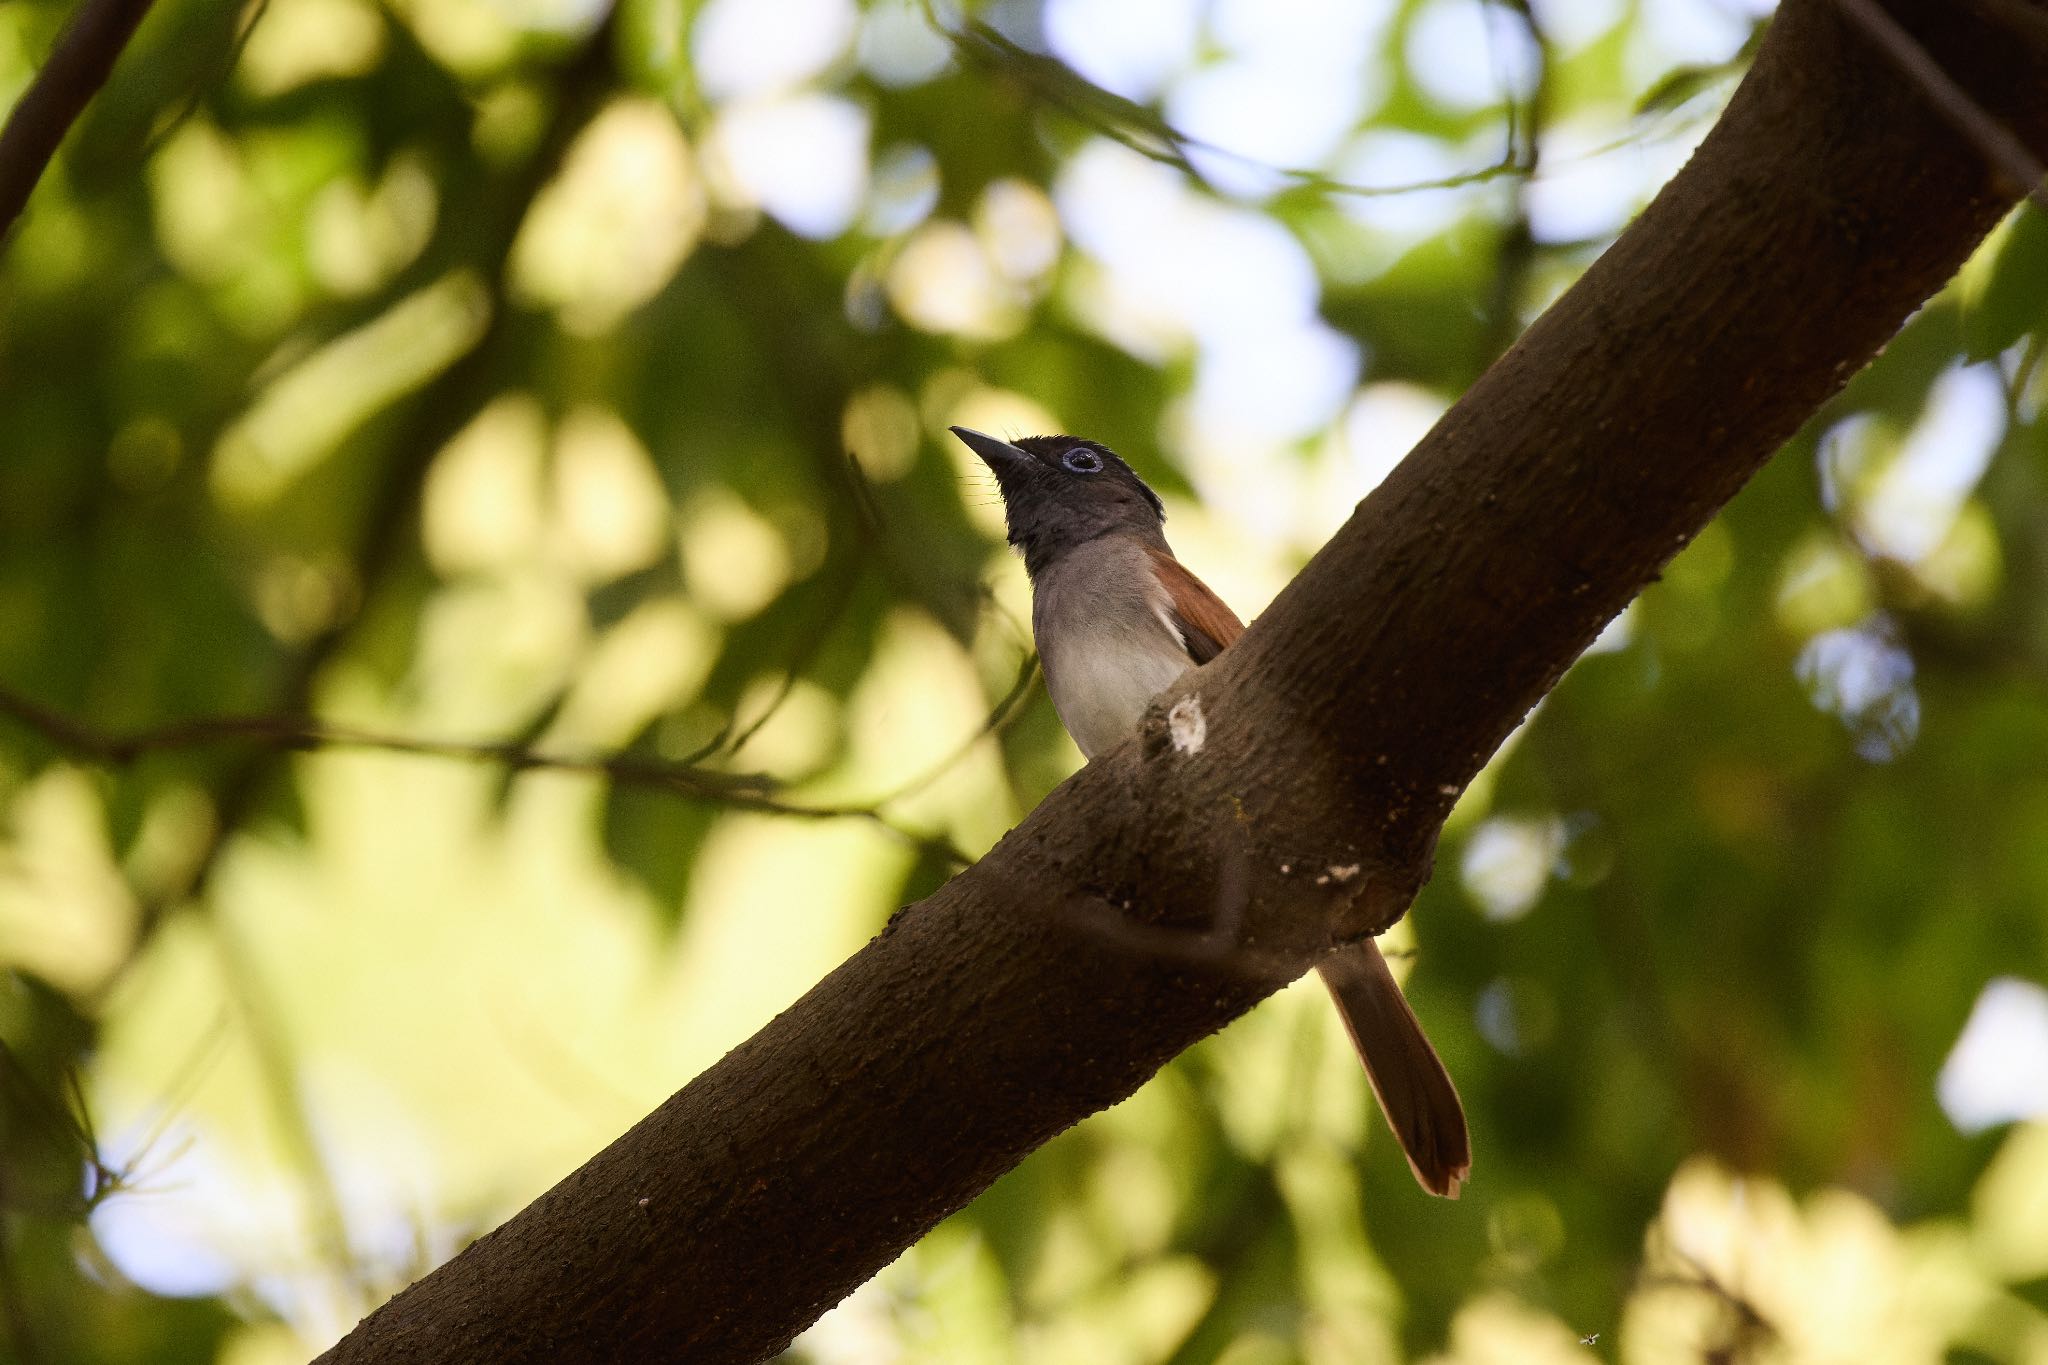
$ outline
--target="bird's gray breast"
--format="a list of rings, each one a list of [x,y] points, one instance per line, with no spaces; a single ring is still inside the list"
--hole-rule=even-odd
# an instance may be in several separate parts
[[[1106,537],[1074,548],[1040,574],[1034,585],[1033,630],[1056,711],[1080,750],[1092,760],[1132,734],[1149,703],[1193,664],[1171,619],[1169,599],[1157,583],[1141,543],[1121,537]]]

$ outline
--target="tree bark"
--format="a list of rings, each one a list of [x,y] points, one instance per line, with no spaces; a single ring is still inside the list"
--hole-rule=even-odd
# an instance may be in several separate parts
[[[1428,875],[1439,824],[1480,765],[1601,629],[1779,446],[1947,279],[2026,187],[2003,180],[1984,148],[1831,0],[1787,0],[1744,83],[1698,154],[1617,243],[1464,397],[1236,645],[1177,689],[1207,722],[1202,743],[1179,743],[1157,708],[1136,740],[1068,780],[979,864],[915,906],[786,1012],[512,1220],[367,1318],[325,1361],[759,1361],[1053,1134],[1129,1094],[1166,1061],[1308,967],[1330,944],[1384,929]],[[2048,142],[2048,52],[1980,0],[1890,0],[1885,9],[1990,116],[2036,150]]]

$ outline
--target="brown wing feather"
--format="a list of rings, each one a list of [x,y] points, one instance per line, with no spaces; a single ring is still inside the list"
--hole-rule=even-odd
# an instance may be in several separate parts
[[[1207,663],[1244,633],[1244,623],[1220,598],[1164,548],[1147,548],[1156,578],[1169,595],[1171,620],[1182,635],[1185,647],[1196,665]]]
[[[1392,976],[1376,943],[1367,939],[1329,954],[1318,966],[1366,1070],[1371,1087],[1420,1185],[1434,1194],[1455,1199],[1471,1168],[1471,1149],[1465,1116],[1454,1084]]]

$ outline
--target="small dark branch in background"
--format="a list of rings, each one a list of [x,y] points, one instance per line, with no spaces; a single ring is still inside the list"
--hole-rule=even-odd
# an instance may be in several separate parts
[[[872,803],[877,807],[895,804],[927,788],[942,777],[964,758],[981,739],[998,735],[1008,728],[1019,713],[1037,676],[1039,661],[1035,653],[1023,657],[1010,687],[975,731],[966,737],[947,755],[922,774],[907,781]]]
[[[207,73],[203,75],[174,115],[164,121],[150,136],[143,152],[145,158],[157,150],[198,111],[210,95],[232,74],[257,26],[268,12],[271,0],[253,0],[240,20],[234,37]]]
[[[1495,58],[1504,92],[1507,115],[1507,145],[1502,159],[1514,172],[1510,215],[1501,228],[1478,363],[1481,369],[1493,362],[1520,333],[1520,306],[1537,253],[1528,212],[1528,187],[1539,168],[1552,99],[1553,63],[1548,39],[1527,0],[1494,0],[1495,5],[1521,23],[1537,57],[1536,80],[1523,104],[1510,85],[1514,73],[1495,43]]]
[[[1039,101],[1062,112],[1084,126],[1149,159],[1171,166],[1206,186],[1207,178],[1191,160],[1191,152],[1227,159],[1266,171],[1300,188],[1347,197],[1387,197],[1470,186],[1521,172],[1512,146],[1499,162],[1432,180],[1381,186],[1358,185],[1310,168],[1270,166],[1242,154],[1187,135],[1154,110],[1101,88],[1056,58],[1024,48],[985,23],[976,21],[954,28],[931,15],[933,24],[969,61],[1018,81]]]
[[[2039,44],[2048,45],[2048,14],[2021,0],[1983,0],[1987,7],[2001,20],[2021,31],[2021,36]]]
[[[127,767],[148,756],[250,741],[268,754],[329,748],[360,748],[503,764],[515,770],[549,769],[605,775],[628,784],[661,787],[684,794],[721,799],[763,794],[771,784],[767,779],[626,756],[549,755],[513,742],[456,740],[385,734],[306,718],[267,715],[202,717],[122,735],[103,735],[11,691],[0,689],[0,711],[72,756],[106,767]]]
[[[2011,129],[1984,109],[1876,0],[1834,0],[1837,5],[1885,56],[1920,88],[1934,106],[1978,147],[1983,156],[2010,182],[2011,188],[2030,197],[2037,206],[2048,211],[2048,168]],[[2040,12],[2017,7],[2008,14],[2024,14],[2039,22]]]
[[[176,1159],[176,1152],[160,1156],[158,1149],[208,1067],[220,1056],[219,1044],[224,1037],[224,1016],[205,1032],[188,1060],[180,1066],[159,1102],[159,1114],[120,1166],[109,1164],[101,1152],[96,1125],[76,1071],[68,1068],[64,1074],[65,1096],[51,1095],[5,1043],[0,1040],[0,1114],[8,1115],[20,1127],[35,1126],[68,1154],[74,1148],[82,1170],[76,1187],[59,1199],[42,1198],[0,1183],[0,1211],[13,1210],[71,1222],[87,1217],[111,1196],[135,1190]]]
[[[43,67],[13,109],[0,136],[0,247],[71,126],[106,80],[116,61],[151,6],[151,0],[85,0]]]
[[[1652,1273],[1638,1277],[1639,1288],[1690,1290],[1708,1297],[1723,1311],[1718,1341],[1704,1349],[1703,1358],[1718,1365],[1731,1365],[1759,1354],[1764,1348],[1777,1344],[1781,1336],[1773,1323],[1750,1299],[1726,1284],[1695,1258],[1673,1248],[1673,1255],[1684,1265],[1684,1273]]]
[[[123,768],[150,756],[241,743],[258,745],[257,759],[267,764],[280,753],[355,748],[502,765],[516,772],[543,770],[589,775],[745,810],[808,819],[863,819],[963,867],[974,860],[948,841],[904,828],[884,812],[941,780],[979,742],[1006,729],[1018,713],[1036,677],[1037,657],[1025,656],[1010,687],[975,730],[928,770],[866,802],[812,804],[776,795],[779,784],[766,775],[735,773],[627,754],[551,754],[520,743],[396,735],[293,716],[228,716],[202,717],[121,735],[103,734],[10,690],[0,689],[0,713],[72,757],[104,767]]]

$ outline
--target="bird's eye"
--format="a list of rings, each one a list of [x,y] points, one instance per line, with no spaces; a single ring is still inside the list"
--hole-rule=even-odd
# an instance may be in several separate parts
[[[1066,453],[1062,461],[1063,465],[1069,472],[1085,475],[1099,472],[1103,467],[1102,458],[1094,452],[1085,448],[1077,448]]]

